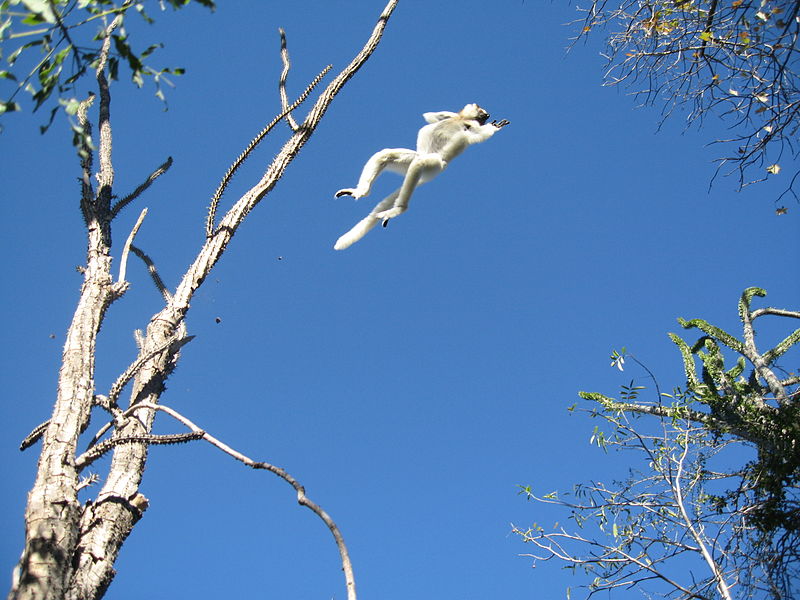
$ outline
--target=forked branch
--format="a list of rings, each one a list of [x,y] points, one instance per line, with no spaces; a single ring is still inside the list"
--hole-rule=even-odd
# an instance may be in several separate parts
[[[275,126],[285,117],[291,118],[291,111],[298,107],[308,96],[327,72],[332,68],[329,64],[315,77],[305,90],[291,106],[285,106],[281,114],[276,117],[255,136],[244,150],[231,165],[222,179],[210,202],[206,225],[206,235],[209,239],[214,233],[214,222],[219,201],[233,176],[257,146]]]

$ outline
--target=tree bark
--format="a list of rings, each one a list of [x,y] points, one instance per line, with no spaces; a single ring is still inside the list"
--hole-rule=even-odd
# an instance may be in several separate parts
[[[26,541],[8,600],[87,600],[101,598],[114,577],[114,564],[123,543],[148,506],[148,500],[139,493],[155,411],[146,407],[124,413],[115,406],[120,390],[132,379],[130,407],[142,403],[156,405],[180,356],[180,348],[188,339],[184,320],[193,295],[207,277],[247,215],[273,187],[313,133],[339,90],[360,68],[376,48],[398,0],[389,0],[363,49],[322,92],[302,124],[298,126],[257,183],[237,201],[215,228],[211,210],[207,239],[173,295],[162,289],[167,305],[151,318],[135,361],[112,388],[108,398],[96,394],[94,377],[96,338],[108,306],[125,292],[128,284],[122,280],[114,284],[111,273],[111,222],[120,210],[111,204],[114,173],[111,160],[110,94],[104,70],[112,31],[123,19],[120,13],[108,28],[98,60],[97,75],[100,100],[99,112],[98,189],[95,195],[91,181],[91,148],[84,144],[82,206],[88,229],[88,257],[80,299],[67,335],[54,412],[43,433],[37,476],[26,507]],[[82,505],[78,499],[80,470],[87,462],[76,463],[78,439],[88,424],[93,406],[102,406],[114,416],[113,455],[105,483],[96,498]],[[226,176],[227,180],[254,145],[309,94],[317,78],[292,107],[287,107],[254,141]],[[133,196],[144,189],[171,164],[168,160]],[[81,121],[88,140],[88,123],[84,117],[91,100],[84,103]],[[22,444],[25,448],[37,440],[38,429]]]

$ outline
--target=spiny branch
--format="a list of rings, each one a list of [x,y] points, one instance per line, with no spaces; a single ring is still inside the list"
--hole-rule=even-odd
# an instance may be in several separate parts
[[[19,451],[23,451],[32,445],[41,438],[50,423],[50,420],[47,420],[36,427],[24,438],[19,447]]]
[[[331,69],[331,65],[327,65],[312,81],[306,89],[291,106],[287,107],[264,128],[250,143],[246,148],[232,164],[222,179],[209,205],[206,227],[206,234],[207,238],[213,237],[217,206],[232,177],[249,156],[250,154],[263,139],[274,127],[278,123],[305,100],[314,88],[324,76]]]
[[[99,185],[96,198],[96,206],[102,211],[103,217],[107,218],[110,202],[114,177],[114,172],[111,155],[112,151],[112,134],[110,120],[110,97],[109,84],[105,72],[113,32],[121,23],[124,15],[120,13],[112,21],[106,29],[104,39],[98,57],[96,71],[100,99],[99,110],[99,149],[98,153],[100,165],[100,171],[97,175]]]
[[[111,209],[111,219],[115,218],[119,213],[123,209],[150,187],[155,180],[162,175],[172,166],[173,162],[172,157],[168,157],[166,161],[150,174],[146,180],[141,184],[130,194],[115,203]]]
[[[132,252],[144,262],[148,269],[148,272],[154,284],[167,302],[169,302],[172,297],[160,276],[154,263],[150,257],[140,249],[132,244],[129,249]]]
[[[195,336],[187,336],[178,340],[172,340],[148,354],[140,357],[125,370],[112,385],[108,396],[96,396],[97,404],[112,413],[122,413],[117,408],[116,412],[118,398],[125,386],[147,362],[164,351],[171,348],[174,353],[189,342],[193,340]],[[19,448],[22,452],[40,439],[49,425],[51,420],[47,420],[36,427],[24,438]],[[114,423],[106,423],[91,440],[88,446],[92,447],[108,430]],[[119,414],[115,416],[121,417],[123,415]]]
[[[207,243],[200,253],[197,259],[187,272],[176,293],[176,297],[180,297],[179,304],[187,301],[220,257],[226,245],[237,229],[249,213],[274,186],[281,177],[289,164],[312,135],[333,100],[342,88],[366,62],[378,46],[389,19],[397,5],[397,0],[389,0],[365,45],[351,61],[322,92],[304,120],[302,125],[285,144],[268,168],[259,182],[244,194],[228,212],[221,221],[223,225],[216,229],[211,228],[214,235],[223,230],[227,230],[227,234],[221,238],[214,238],[213,244]],[[270,127],[284,118],[286,113],[282,113]],[[210,213],[207,225],[214,225]],[[216,203],[212,202],[215,213]]]
[[[176,352],[185,345],[194,339],[195,336],[187,336],[181,339],[169,341],[153,351],[138,358],[121,374],[111,387],[108,396],[108,401],[111,406],[116,406],[118,398],[124,388],[147,362],[167,350],[173,353]]]
[[[91,124],[88,119],[88,110],[91,106],[95,98],[94,94],[90,94],[86,100],[80,102],[77,111],[78,129],[75,133],[79,138],[77,142],[80,157],[81,171],[81,211],[87,228],[90,221],[90,215],[93,211],[94,193],[91,176],[93,157],[93,151],[91,145]]]
[[[169,348],[173,353],[178,351],[181,347],[191,341],[196,336],[186,336],[178,340],[171,340],[146,355],[141,356],[122,373],[112,386],[108,395],[100,405],[114,415],[115,421],[104,424],[93,437],[87,445],[87,450],[94,446],[103,435],[113,426],[122,427],[126,415],[117,408],[118,398],[125,386],[140,370],[145,364]]]
[[[113,448],[122,444],[140,443],[147,445],[168,445],[182,443],[204,438],[204,432],[199,430],[181,434],[160,435],[148,434],[125,436],[110,439],[100,443],[84,453],[76,459],[76,469],[81,470],[93,462],[101,457]]]

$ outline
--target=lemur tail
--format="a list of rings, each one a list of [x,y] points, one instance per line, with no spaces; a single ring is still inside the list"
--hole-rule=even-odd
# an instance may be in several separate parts
[[[350,230],[339,238],[334,246],[334,250],[344,250],[361,239],[374,227],[382,220],[375,215],[391,208],[394,204],[399,194],[400,190],[398,189],[376,205],[370,214],[359,222]]]

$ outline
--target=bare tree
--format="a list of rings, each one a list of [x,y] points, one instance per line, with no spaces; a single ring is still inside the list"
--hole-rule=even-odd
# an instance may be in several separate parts
[[[102,597],[114,576],[113,564],[125,540],[149,504],[139,491],[150,445],[205,440],[253,468],[269,470],[294,486],[299,502],[319,515],[330,529],[340,550],[349,598],[355,598],[355,584],[346,548],[336,525],[322,509],[306,497],[303,487],[280,467],[249,459],[160,402],[166,381],[179,361],[181,348],[193,338],[187,333],[186,320],[190,302],[248,215],[272,189],[315,130],[336,95],[375,50],[398,0],[388,1],[365,45],[345,68],[322,91],[303,120],[292,118],[292,113],[308,96],[331,67],[326,67],[290,105],[285,87],[289,61],[284,32],[280,32],[284,72],[279,84],[282,109],[245,149],[226,173],[209,206],[204,242],[174,292],[167,289],[149,256],[133,243],[147,211],[143,211],[121,250],[118,277],[112,274],[111,227],[122,209],[131,204],[171,167],[172,159],[167,159],[130,194],[118,196],[114,190],[115,168],[112,159],[111,96],[109,85],[111,39],[133,2],[127,1],[96,16],[108,20],[101,34],[99,51],[80,57],[79,71],[88,68],[87,56],[93,56],[92,68],[97,82],[97,150],[93,149],[89,112],[95,101],[95,95],[77,103],[77,143],[80,149],[82,186],[79,206],[86,224],[88,247],[80,298],[67,335],[52,418],[38,427],[22,442],[22,450],[42,440],[36,480],[27,500],[25,547],[15,573],[9,599],[89,599]],[[96,339],[109,305],[123,297],[129,285],[125,278],[130,252],[143,260],[164,300],[164,307],[151,317],[145,332],[136,332],[139,353],[104,395],[95,387]],[[229,181],[257,144],[285,118],[291,134],[258,181],[218,220],[217,207]],[[88,465],[109,452],[113,458],[98,495],[82,504],[77,492],[91,481],[80,477]],[[42,19],[52,23],[49,31],[62,32],[62,41],[70,36],[57,9],[65,2],[34,3],[47,13]],[[157,436],[150,432],[158,412],[171,417],[187,428],[188,432]],[[106,412],[108,424],[98,429],[85,452],[78,449],[80,436],[87,429],[92,411]],[[128,406],[122,409],[118,404],[125,389],[130,388]],[[95,156],[100,165],[93,174]]]
[[[743,524],[730,514],[717,514],[706,507],[706,478],[699,466],[710,457],[698,453],[709,445],[704,438],[709,433],[688,423],[662,421],[662,432],[643,434],[641,424],[632,423],[624,414],[604,415],[615,428],[611,438],[595,438],[601,445],[634,451],[644,460],[648,468],[637,467],[625,481],[607,485],[598,481],[575,487],[574,499],[559,499],[555,494],[537,498],[529,488],[525,489],[531,499],[568,508],[577,527],[572,531],[562,526],[550,531],[538,525],[514,531],[538,550],[525,555],[539,561],[557,559],[592,576],[587,597],[604,590],[636,587],[671,598],[732,599],[731,587],[737,583],[737,564],[732,549],[720,546],[719,542],[732,535]]]
[[[576,486],[570,497],[537,496],[529,486],[522,489],[531,499],[568,508],[576,529],[533,527],[514,531],[538,549],[529,555],[539,562],[556,559],[593,576],[587,593],[636,586],[646,593],[659,593],[673,599],[792,598],[800,572],[800,435],[797,418],[800,378],[795,374],[783,374],[776,361],[800,342],[800,328],[764,352],[756,348],[754,321],[767,315],[800,320],[800,312],[769,307],[752,309],[752,298],[766,295],[760,288],[748,288],[738,302],[743,328],[742,340],[700,319],[679,322],[686,328],[698,328],[705,334],[692,347],[675,334],[670,334],[682,354],[687,386],[662,394],[652,373],[630,354],[613,352],[612,364],[623,370],[627,358],[639,364],[655,386],[652,402],[641,397],[645,387],[634,382],[623,386],[619,400],[598,393],[581,393],[582,397],[599,405],[590,412],[612,426],[609,434],[596,427],[592,440],[602,447],[623,450],[634,457],[628,477],[608,485],[598,481]],[[734,365],[726,369],[723,346],[737,355]],[[756,457],[742,465],[742,449]],[[699,358],[703,369],[698,375],[695,358]],[[747,363],[751,371],[743,376]]]
[[[776,174],[781,170],[781,163],[799,154],[796,138],[800,124],[800,90],[798,78],[798,36],[800,32],[800,3],[791,0],[591,0],[581,23],[581,37],[599,28],[608,30],[606,83],[610,85],[628,84],[643,103],[661,105],[664,118],[669,117],[677,107],[686,107],[689,123],[701,123],[712,114],[725,116],[732,134],[729,138],[716,140],[730,149],[720,158],[718,171],[737,174],[740,187]],[[797,198],[792,186],[799,175],[796,171],[786,190]]]

